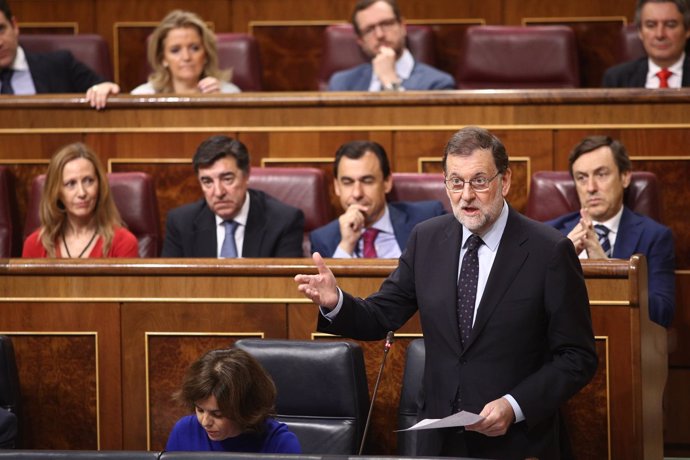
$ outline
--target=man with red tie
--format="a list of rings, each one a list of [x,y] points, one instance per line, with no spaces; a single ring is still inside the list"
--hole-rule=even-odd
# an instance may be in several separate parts
[[[385,195],[392,190],[393,180],[387,155],[382,146],[375,142],[367,141],[352,141],[341,146],[336,153],[334,165],[334,185],[335,191],[345,212],[337,219],[322,227],[313,231],[310,236],[312,252],[319,252],[323,257],[346,258],[362,257],[367,258],[399,258],[413,227],[419,222],[445,213],[440,201],[399,202],[387,204]]]
[[[690,10],[686,0],[639,0],[636,12],[635,21],[638,27],[639,35],[647,55],[648,56],[609,68],[604,74],[602,87],[674,88],[690,86],[690,60],[684,51],[690,32]]]

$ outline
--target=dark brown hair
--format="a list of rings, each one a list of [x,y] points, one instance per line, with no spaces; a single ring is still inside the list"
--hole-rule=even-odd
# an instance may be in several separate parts
[[[492,154],[498,173],[504,174],[509,166],[509,159],[505,147],[499,139],[487,130],[476,126],[468,126],[456,132],[448,142],[445,148],[442,162],[444,174],[446,173],[447,159],[449,155],[470,156],[476,149],[489,150]]]
[[[233,348],[209,351],[189,367],[181,388],[173,397],[193,410],[196,403],[214,396],[222,414],[233,422],[243,432],[260,432],[266,419],[275,413],[276,388],[271,378],[257,360],[243,350]]]
[[[632,169],[632,164],[629,158],[626,150],[622,143],[608,136],[598,135],[586,137],[574,147],[569,156],[569,170],[572,178],[573,176],[573,165],[576,160],[583,155],[604,146],[608,146],[611,150],[613,154],[614,160],[619,170],[619,173],[623,173]]]

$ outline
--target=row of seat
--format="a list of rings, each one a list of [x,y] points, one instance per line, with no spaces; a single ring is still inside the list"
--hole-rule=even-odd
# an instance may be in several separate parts
[[[303,452],[307,454],[336,454],[345,455],[358,453],[364,435],[370,402],[363,352],[358,344],[348,341],[311,341],[243,339],[236,342],[235,346],[246,351],[255,357],[272,377],[277,387],[276,418],[287,424],[299,439]],[[417,413],[416,398],[420,389],[424,364],[424,345],[422,339],[416,339],[409,344],[399,407],[398,428],[403,429],[416,423]],[[9,337],[0,335],[0,407],[16,412],[21,421],[21,395],[19,391],[19,381],[12,343]],[[398,450],[399,455],[414,455],[416,450],[414,435],[407,433],[399,433]],[[28,452],[24,458],[35,458]],[[31,426],[26,420],[23,426]],[[142,457],[119,457],[124,458],[146,458]]]
[[[299,168],[278,167],[274,168],[253,168],[248,186],[267,192],[283,202],[301,209],[305,216],[305,255],[309,255],[308,236],[311,231],[326,224],[329,219],[329,200],[325,172],[316,168]],[[141,257],[158,257],[162,244],[158,206],[155,184],[150,175],[140,172],[108,174],[114,199],[126,224],[139,240],[139,252]],[[0,165],[0,257],[19,256],[21,240],[40,226],[38,210],[45,177],[40,175],[34,180],[28,201],[23,235],[19,235],[13,178],[7,167]],[[572,179],[567,171],[544,171],[533,174],[526,212],[529,217],[544,221],[578,209],[579,203]],[[387,197],[389,201],[440,200],[449,212],[450,207],[441,173],[393,173],[393,189]],[[634,172],[626,196],[626,203],[631,209],[659,220],[659,195],[656,175],[648,172]]]
[[[459,89],[506,88],[574,88],[580,86],[580,73],[575,35],[569,26],[471,26],[466,31],[454,76]],[[92,34],[71,35],[30,34],[20,36],[21,45],[34,53],[68,48],[76,57],[107,79],[113,81],[113,70],[106,42],[100,36]],[[241,33],[217,33],[219,62],[223,68],[233,68],[233,81],[244,91],[262,91],[260,51],[256,41],[251,35]],[[324,34],[324,47],[318,77],[319,88],[324,91],[333,72],[353,67],[367,61],[357,43],[351,24],[336,24],[326,28]],[[436,62],[433,30],[428,26],[408,25],[408,47],[417,60],[435,66]],[[619,46],[622,61],[645,55],[635,25],[622,27]],[[146,81],[150,68],[148,63],[141,63],[139,77],[142,82]]]

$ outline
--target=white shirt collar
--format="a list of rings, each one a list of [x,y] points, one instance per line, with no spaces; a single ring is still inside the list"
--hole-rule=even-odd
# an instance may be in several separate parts
[[[678,61],[668,67],[668,70],[672,72],[672,74],[669,78],[669,87],[674,88],[680,88],[682,83],[683,65],[685,57],[685,53],[684,51]],[[662,68],[654,63],[651,58],[648,58],[648,62],[647,87],[650,88],[658,88],[659,82],[657,74]]]
[[[623,210],[622,204],[621,207],[617,213],[613,217],[606,221],[602,222],[592,221],[593,225],[600,224],[605,226],[609,229],[610,233],[617,234],[618,228],[619,228]]]
[[[508,214],[508,205],[504,199],[502,209],[497,220],[483,235],[479,235],[486,246],[493,252],[495,252],[499,244],[507,224]],[[465,247],[466,241],[472,233],[470,230],[463,226],[462,247]]]
[[[240,225],[244,227],[246,226],[250,204],[250,196],[248,190],[245,195],[245,199],[243,204],[238,214],[232,219]],[[214,214],[216,223],[217,227],[218,226],[222,225],[225,220],[218,216]]]
[[[24,71],[29,70],[28,64],[25,53],[22,47],[18,46],[14,61],[10,67],[11,68],[16,71]]]
[[[394,234],[394,231],[391,219],[388,205],[386,205],[384,209],[384,213],[379,220],[378,220],[371,225],[370,228],[374,228],[381,231],[381,232],[386,233]]]

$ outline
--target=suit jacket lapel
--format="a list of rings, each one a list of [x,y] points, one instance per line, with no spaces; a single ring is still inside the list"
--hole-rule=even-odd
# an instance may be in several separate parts
[[[641,235],[642,229],[642,219],[626,207],[624,207],[619,226],[618,234],[617,234],[612,256],[614,258],[629,258],[629,255],[634,253]]]
[[[198,254],[198,257],[208,257],[217,258],[217,231],[215,223],[215,216],[204,202],[202,209],[195,218],[193,228],[192,254]]]
[[[465,350],[469,347],[481,332],[506,291],[511,285],[514,278],[528,256],[528,252],[521,247],[522,243],[529,237],[524,232],[516,212],[510,207],[507,223],[485,287],[483,295],[478,307],[478,311],[469,341],[465,345]]]
[[[462,241],[462,234],[463,228],[456,218],[452,218],[453,225],[446,226],[444,230],[444,237],[438,243],[438,251],[433,264],[439,268],[434,268],[440,273],[448,274],[448,278],[439,280],[439,288],[444,292],[454,292],[452,305],[448,305],[451,308],[443,309],[444,318],[442,318],[443,323],[450,325],[450,335],[445,338],[449,341],[449,346],[460,354],[462,350],[460,343],[460,338],[457,309],[457,286],[459,271],[459,260]]]
[[[258,257],[266,229],[265,228],[267,223],[265,209],[265,202],[262,196],[257,192],[253,190],[249,190],[250,204],[245,231],[242,255],[244,257]]]
[[[370,84],[373,72],[373,67],[370,63],[362,66],[362,71],[357,73],[356,78],[352,87],[356,90],[364,91],[368,91]]]
[[[401,250],[404,250],[411,230],[407,224],[408,216],[397,208],[389,205],[388,208],[391,222],[396,240]]]
[[[40,59],[36,59],[33,55],[25,51],[25,55],[33,83],[37,94],[50,92],[46,82],[50,80],[50,76],[45,74],[45,66],[41,64]]]

